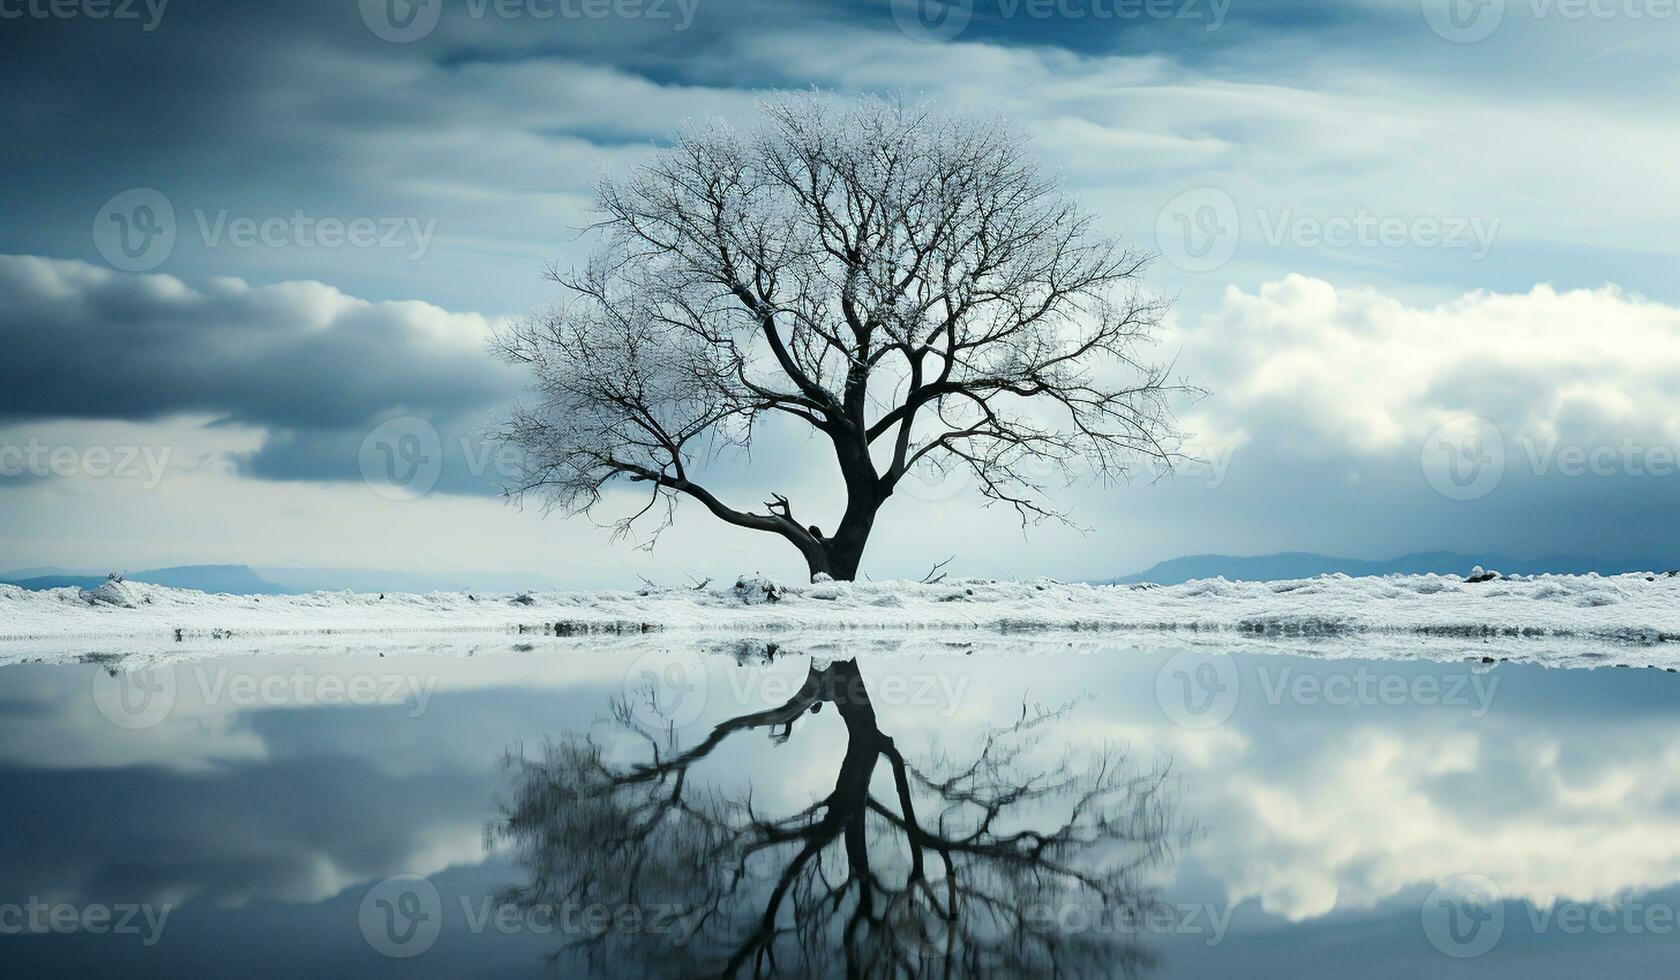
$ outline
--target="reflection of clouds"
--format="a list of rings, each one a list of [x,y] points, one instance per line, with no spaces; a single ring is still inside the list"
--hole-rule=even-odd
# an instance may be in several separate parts
[[[430,769],[446,757],[474,767],[505,749],[511,720],[493,706],[450,705],[468,696],[501,697],[501,692],[568,694],[582,707],[597,685],[617,687],[624,668],[618,656],[498,656],[378,657],[301,655],[278,657],[209,659],[156,668],[175,671],[175,701],[166,718],[147,728],[124,732],[100,715],[93,696],[95,674],[105,667],[25,665],[3,667],[4,696],[0,700],[0,764],[78,768],[149,764],[183,770],[202,769],[237,760],[255,761],[297,751],[354,751],[390,772]],[[359,704],[322,704],[321,679],[331,677],[342,684],[369,683]],[[238,679],[282,681],[280,699],[233,694]],[[277,719],[296,713],[331,712],[332,725],[288,724]],[[601,710],[596,700],[562,724],[586,725]],[[464,711],[476,715],[476,724],[460,718],[461,730],[428,715],[452,716]],[[533,716],[554,705],[528,705]],[[462,739],[465,730],[483,737]],[[360,742],[345,745],[352,733]]]
[[[306,656],[218,660],[236,673],[277,677],[302,666],[312,677],[407,672],[437,678],[435,695],[417,717],[404,704],[330,707],[305,704],[242,705],[226,697],[205,698],[198,679],[181,668],[177,703],[167,719],[147,730],[122,730],[98,714],[91,692],[97,665],[8,667],[0,677],[0,799],[32,801],[25,812],[8,814],[8,833],[0,837],[1,901],[32,894],[66,900],[196,902],[235,907],[254,900],[317,902],[356,884],[398,873],[426,873],[483,860],[485,812],[502,779],[496,763],[510,746],[561,727],[588,725],[622,669],[617,658],[509,656],[391,658]]]
[[[1190,731],[1172,723],[1153,700],[1154,675],[1167,655],[1118,651],[1068,662],[1031,658],[965,660],[963,668],[976,671],[970,690],[986,693],[990,709],[1006,708],[1004,693],[1026,691],[1046,703],[1090,693],[1096,700],[1073,724],[1078,740],[1125,743],[1137,758],[1170,757],[1186,788],[1186,811],[1206,830],[1186,854],[1181,873],[1193,866],[1223,883],[1226,901],[1257,899],[1266,911],[1297,922],[1344,909],[1369,909],[1419,886],[1470,872],[1491,876],[1508,896],[1546,905],[1560,898],[1584,901],[1664,887],[1680,879],[1680,747],[1670,746],[1674,711],[1640,692],[1634,671],[1545,671],[1502,664],[1497,699],[1484,717],[1471,717],[1471,706],[1269,704],[1251,683],[1231,720],[1207,731]],[[1362,662],[1240,656],[1246,682],[1256,664],[1290,665],[1297,674],[1347,674]],[[970,716],[966,710],[956,723],[937,726],[906,716],[901,722],[947,744],[961,744]],[[1461,672],[1457,665],[1367,662],[1369,669],[1407,676]]]
[[[35,895],[66,901],[204,902],[231,908],[258,899],[298,902],[320,901],[359,881],[403,871],[430,871],[482,859],[483,801],[494,788],[487,774],[442,773],[409,777],[384,776],[361,760],[339,757],[261,764],[239,763],[202,772],[180,773],[140,766],[111,770],[0,770],[0,798],[31,801],[26,811],[8,815],[9,831],[0,841],[0,865],[7,869],[0,902]]]
[[[1439,706],[1270,705],[1249,686],[1230,721],[1202,732],[1170,722],[1155,699],[1154,679],[1167,654],[1118,649],[1090,655],[867,657],[862,660],[881,722],[910,756],[962,753],[981,726],[1019,717],[1022,701],[1048,706],[1090,698],[1039,750],[1047,760],[1100,743],[1121,744],[1140,765],[1169,757],[1185,788],[1184,811],[1204,828],[1180,862],[1180,881],[1216,879],[1227,901],[1252,900],[1291,922],[1380,905],[1425,884],[1468,873],[1488,875],[1510,898],[1591,900],[1680,882],[1680,751],[1671,738],[1675,709],[1663,701],[1667,675],[1630,671],[1547,671],[1501,664],[1498,700],[1484,718]],[[256,671],[430,671],[438,676],[435,695],[419,718],[399,706],[369,708],[206,704],[189,682],[169,720],[144,732],[122,731],[98,715],[89,693],[92,667],[21,666],[0,670],[0,799],[32,801],[9,815],[0,851],[6,893],[129,900],[137,896],[236,905],[260,898],[306,903],[393,874],[483,861],[483,822],[506,777],[497,764],[506,750],[531,752],[548,735],[589,728],[621,685],[637,651],[562,656],[487,652],[473,657],[281,657],[236,661]],[[845,743],[840,719],[826,712],[802,724],[813,736],[797,756],[765,739],[743,740],[698,777],[730,784],[752,773],[755,799],[766,807],[803,807],[827,792]],[[700,724],[774,703],[806,669],[806,657],[780,657],[766,669],[710,657],[712,702]],[[1239,655],[1247,679],[1254,664],[1271,663],[1322,676],[1368,666],[1409,676],[1460,669],[1449,664],[1359,662]],[[888,683],[892,674],[915,681],[941,673],[966,681],[930,689],[960,692],[952,704],[909,704],[923,685]]]
[[[1198,851],[1210,869],[1224,879],[1231,902],[1258,896],[1266,910],[1295,920],[1325,914],[1338,906],[1366,907],[1392,895],[1408,884],[1431,876],[1416,860],[1432,852],[1452,868],[1444,877],[1468,867],[1461,845],[1475,845],[1444,833],[1443,808],[1429,794],[1429,784],[1444,772],[1473,770],[1477,762],[1475,741],[1454,745],[1439,737],[1399,737],[1395,733],[1363,729],[1324,745],[1321,752],[1301,757],[1296,777],[1232,772],[1227,780],[1207,780],[1227,787],[1218,804],[1221,816],[1203,815],[1223,832],[1214,832]]]
[[[1213,831],[1195,850],[1195,857],[1224,882],[1232,903],[1255,896],[1266,910],[1296,921],[1347,908],[1369,908],[1413,885],[1471,872],[1491,876],[1506,894],[1544,907],[1559,899],[1590,901],[1667,886],[1680,879],[1680,816],[1671,805],[1680,789],[1680,750],[1661,746],[1655,726],[1581,732],[1577,750],[1594,758],[1597,768],[1585,772],[1563,764],[1561,740],[1524,731],[1532,719],[1483,722],[1474,730],[1433,731],[1402,714],[1392,714],[1392,724],[1362,726],[1339,736],[1318,726],[1290,736],[1256,738],[1258,753],[1292,752],[1297,765],[1259,775],[1230,765],[1193,763],[1195,783],[1206,790],[1202,818]]]
[[[1092,727],[1094,737],[1126,744],[1151,747],[1156,751],[1194,769],[1206,769],[1223,761],[1228,764],[1238,760],[1251,749],[1251,740],[1245,735],[1229,727],[1220,727],[1203,730],[1188,729],[1175,725],[1159,728],[1137,723],[1109,723]]]

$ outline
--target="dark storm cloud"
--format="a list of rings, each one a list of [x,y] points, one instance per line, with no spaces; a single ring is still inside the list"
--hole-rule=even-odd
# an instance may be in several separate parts
[[[315,282],[256,287],[223,278],[196,290],[166,276],[117,274],[78,262],[0,255],[0,405],[0,420],[16,423],[47,418],[146,420],[181,414],[213,415],[218,423],[261,427],[267,435],[257,451],[234,458],[241,472],[260,478],[284,480],[355,480],[363,478],[364,439],[390,418],[413,418],[436,432],[443,458],[435,489],[455,493],[493,493],[502,470],[498,457],[486,451],[475,434],[497,404],[517,392],[521,378],[492,359],[485,347],[488,321],[476,315],[452,314],[420,302],[368,304]]]
[[[365,426],[339,430],[269,429],[256,451],[234,455],[232,461],[241,474],[258,479],[281,481],[338,481],[400,479],[408,467],[398,455],[401,447],[381,437],[380,425],[389,421],[399,436],[411,428],[427,433],[426,462],[436,459],[436,483],[428,483],[427,492],[470,495],[496,495],[517,473],[505,450],[487,445],[481,437],[487,415],[477,413],[460,416],[394,416]]]
[[[191,772],[158,764],[82,769],[0,751],[0,799],[29,802],[8,812],[7,833],[0,835],[0,902],[20,901],[32,894],[111,902],[173,898],[177,903],[238,904],[253,900],[314,902],[354,881],[425,870],[424,862],[438,860],[440,846],[475,842],[507,782],[501,763],[508,748],[552,728],[555,716],[588,718],[604,706],[607,691],[585,686],[558,690],[496,686],[439,692],[418,723],[412,705],[280,707],[241,711],[211,737],[255,738],[263,746],[261,759],[219,759]],[[73,698],[87,689],[86,681],[60,686],[63,677],[29,666],[12,683],[23,693],[14,705],[0,705],[0,729],[42,724],[54,717],[74,728],[59,731],[73,744],[130,738],[133,734],[77,713]],[[179,669],[182,687],[205,682]]]
[[[451,314],[422,303],[369,304],[314,282],[252,287],[235,280],[217,280],[199,291],[168,277],[121,275],[81,263],[0,255],[0,394],[0,418],[57,417],[144,420],[180,413],[209,413],[237,423],[284,428],[334,429],[361,425],[384,413],[405,410],[450,414],[489,405],[518,387],[514,375],[496,364],[485,351],[487,322],[478,316]]]
[[[11,815],[5,844],[0,846],[8,872],[4,900],[20,901],[30,894],[76,894],[90,900],[131,901],[185,895],[214,904],[243,902],[254,898],[319,899],[323,864],[355,877],[370,878],[403,871],[429,835],[478,826],[495,785],[490,773],[446,772],[393,777],[360,760],[341,756],[261,764],[228,764],[212,774],[184,774],[140,766],[111,771],[0,768],[0,784],[9,799],[31,801],[25,810]],[[321,821],[320,813],[357,814],[358,820]],[[76,814],[122,814],[118,821],[78,819]]]

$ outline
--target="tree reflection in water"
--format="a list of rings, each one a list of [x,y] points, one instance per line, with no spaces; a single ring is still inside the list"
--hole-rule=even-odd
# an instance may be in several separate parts
[[[645,761],[617,765],[592,737],[568,736],[550,744],[542,761],[516,759],[514,789],[489,831],[491,840],[509,842],[531,880],[503,897],[525,909],[604,907],[614,918],[556,952],[555,960],[611,973],[699,976],[1103,976],[1135,973],[1154,959],[1134,925],[1162,911],[1147,879],[1172,860],[1179,837],[1167,770],[1132,771],[1114,749],[1029,767],[1029,750],[1074,708],[1022,712],[1016,723],[987,731],[967,758],[937,757],[913,764],[880,726],[856,660],[811,667],[799,692],[779,707],[731,718],[685,750],[671,733],[639,724],[629,702],[613,700],[613,725],[646,740]],[[780,816],[760,811],[749,788],[733,794],[705,784],[691,770],[733,735],[763,729],[779,746],[827,703],[845,722],[847,744],[831,793],[804,809]]]

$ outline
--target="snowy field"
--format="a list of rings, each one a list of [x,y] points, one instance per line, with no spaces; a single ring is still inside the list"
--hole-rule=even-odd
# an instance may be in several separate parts
[[[724,586],[523,594],[377,594],[321,592],[295,596],[214,595],[139,583],[109,582],[96,591],[70,588],[32,592],[0,585],[0,663],[137,653],[168,659],[289,649],[464,652],[512,641],[553,649],[639,643],[763,646],[810,652],[868,650],[1009,652],[1075,644],[1264,647],[1329,656],[1457,658],[1484,656],[1575,666],[1622,664],[1680,668],[1680,577],[1656,574],[1514,577],[1475,582],[1456,576],[1321,577],[1277,582],[1194,581],[1170,586],[1104,586],[1037,581],[950,580],[934,584],[874,582],[787,585],[752,576]]]

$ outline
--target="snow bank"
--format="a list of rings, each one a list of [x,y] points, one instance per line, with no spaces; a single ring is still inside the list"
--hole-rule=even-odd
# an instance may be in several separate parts
[[[124,603],[108,603],[76,588],[32,592],[0,585],[0,663],[208,643],[336,636],[339,644],[401,634],[500,633],[579,640],[610,635],[657,633],[674,643],[759,636],[785,645],[817,645],[844,637],[890,642],[897,636],[948,646],[976,640],[1041,643],[1073,636],[1137,634],[1196,644],[1306,646],[1325,655],[1439,656],[1479,652],[1559,663],[1680,663],[1680,576],[1632,574],[1616,576],[1514,576],[1473,583],[1457,576],[1415,575],[1353,578],[1341,574],[1279,582],[1234,582],[1219,578],[1166,586],[1103,586],[1037,581],[950,580],[931,585],[897,582],[786,585],[751,576],[725,587],[507,594],[318,592],[299,596],[214,595],[141,583],[122,583]]]

